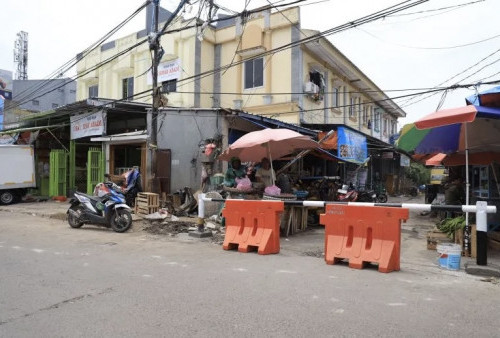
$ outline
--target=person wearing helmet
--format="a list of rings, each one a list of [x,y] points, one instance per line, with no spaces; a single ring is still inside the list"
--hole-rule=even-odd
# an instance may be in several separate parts
[[[241,165],[241,161],[238,157],[234,157],[230,159],[230,164],[225,174],[224,181],[224,185],[227,187],[234,187],[237,185],[236,180],[236,178],[242,178],[246,177],[246,169]]]

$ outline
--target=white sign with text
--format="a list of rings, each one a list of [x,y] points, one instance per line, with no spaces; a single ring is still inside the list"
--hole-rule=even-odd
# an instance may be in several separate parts
[[[158,83],[166,82],[167,81],[180,78],[181,72],[180,59],[174,59],[176,60],[169,61],[159,64],[158,69]],[[152,74],[149,70],[147,80],[148,85],[152,85]]]
[[[99,111],[94,113],[90,113],[72,116],[70,117],[71,125],[71,140],[89,136],[96,135],[103,135],[105,126],[105,114],[101,111]]]

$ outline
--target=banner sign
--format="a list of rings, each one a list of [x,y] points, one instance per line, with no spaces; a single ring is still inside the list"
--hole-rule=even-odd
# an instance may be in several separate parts
[[[400,166],[403,167],[409,167],[410,165],[410,158],[408,156],[401,154],[400,155]]]
[[[71,126],[71,140],[89,136],[98,135],[103,135],[105,131],[105,114],[101,111],[97,111],[99,112],[70,116]]]
[[[8,100],[12,100],[12,87],[13,83],[12,72],[10,71],[0,69],[0,98],[6,99]]]
[[[181,72],[180,59],[176,59],[171,61],[165,62],[158,65],[158,83],[160,83],[180,78]],[[152,85],[152,74],[149,70],[147,80],[148,85]]]
[[[338,157],[348,161],[359,163],[363,163],[368,157],[366,137],[360,134],[343,127],[338,127],[337,131],[338,139]]]

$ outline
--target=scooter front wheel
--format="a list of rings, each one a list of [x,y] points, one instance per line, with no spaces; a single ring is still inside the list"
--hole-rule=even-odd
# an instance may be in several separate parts
[[[388,198],[386,194],[382,194],[378,195],[376,199],[377,199],[377,202],[382,203],[386,203],[388,200]]]
[[[130,212],[128,210],[124,209],[117,209],[119,210],[115,210],[115,212],[112,216],[110,221],[111,227],[115,232],[121,233],[127,231],[132,225],[132,216]]]

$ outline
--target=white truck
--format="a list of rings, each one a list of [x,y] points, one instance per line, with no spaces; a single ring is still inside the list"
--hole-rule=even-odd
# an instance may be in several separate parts
[[[36,188],[35,173],[34,150],[32,146],[26,145],[0,145],[0,204],[11,204],[21,199],[26,193],[29,188]]]

